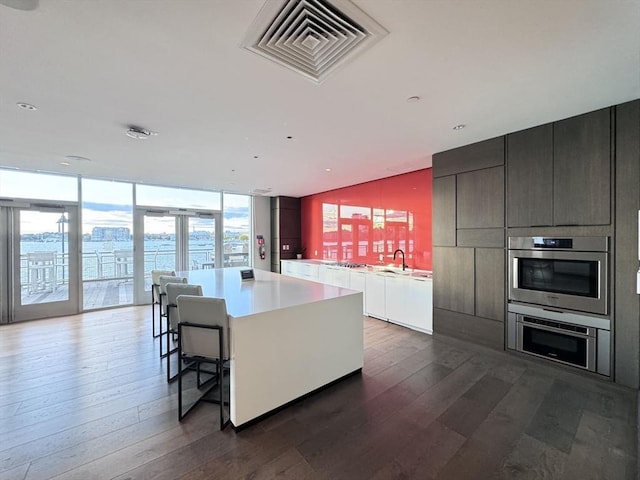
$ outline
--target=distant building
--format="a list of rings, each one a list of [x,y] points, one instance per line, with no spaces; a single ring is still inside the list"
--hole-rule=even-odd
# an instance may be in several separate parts
[[[130,229],[126,227],[95,227],[92,229],[91,240],[94,241],[129,241],[131,237]]]

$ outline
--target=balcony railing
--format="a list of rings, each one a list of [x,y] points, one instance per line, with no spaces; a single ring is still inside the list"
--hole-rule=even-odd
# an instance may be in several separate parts
[[[50,252],[35,252],[39,254],[49,254],[36,257],[31,254],[20,255],[20,275],[21,285],[26,288],[36,289],[51,283],[51,286],[67,284],[69,280],[68,261],[68,253]],[[133,278],[133,252],[128,250],[105,251],[82,252],[82,272],[81,281],[88,282],[110,280],[128,280]],[[172,270],[175,263],[176,250],[158,250],[144,251],[144,278],[150,278],[152,269],[166,270]],[[212,268],[215,264],[215,258],[210,249],[193,249],[189,251],[190,271],[205,268]],[[223,267],[249,266],[249,258],[248,253],[225,252],[223,258]]]

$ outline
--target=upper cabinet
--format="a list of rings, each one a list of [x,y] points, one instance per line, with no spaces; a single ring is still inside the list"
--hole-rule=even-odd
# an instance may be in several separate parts
[[[508,135],[507,140],[507,226],[512,227],[558,226],[573,225],[609,225],[611,221],[611,128],[610,109],[605,109]]]
[[[436,154],[433,158],[433,246],[499,246],[503,243],[502,234],[498,229],[503,229],[505,224],[504,217],[504,137],[498,137]],[[498,238],[497,245],[492,245],[496,243],[494,237]]]
[[[542,226],[553,225],[553,124],[549,124],[512,134],[507,136],[507,163],[508,167],[507,180],[507,224],[511,227]]]
[[[433,157],[433,178],[504,165],[504,137],[499,137],[483,141],[435,154]]]
[[[433,213],[433,225],[432,229],[433,241],[433,245],[438,246],[456,246],[456,175],[449,175],[443,177],[433,178],[433,185],[432,203]]]
[[[554,224],[559,225],[609,225],[611,221],[611,124],[610,109],[604,109],[558,122],[554,124]]]
[[[504,166],[498,166],[485,169],[462,173],[457,176],[457,229],[492,228],[504,228]]]

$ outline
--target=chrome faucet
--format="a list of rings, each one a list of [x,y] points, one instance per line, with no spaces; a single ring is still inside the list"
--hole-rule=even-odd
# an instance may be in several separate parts
[[[393,258],[395,261],[396,257],[396,255],[399,251],[402,255],[402,268],[403,272],[405,270],[407,266],[405,263],[405,255],[404,251],[400,249],[396,249],[393,254]]]

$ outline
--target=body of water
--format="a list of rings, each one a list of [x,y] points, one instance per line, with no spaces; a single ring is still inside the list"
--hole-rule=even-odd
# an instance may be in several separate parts
[[[82,245],[82,276],[83,280],[107,279],[133,276],[133,246],[132,242],[105,241],[101,242],[85,241]],[[152,269],[175,270],[175,256],[176,246],[174,242],[163,240],[147,240],[144,245],[145,253],[145,271],[147,275]],[[28,254],[36,252],[54,252],[58,264],[67,264],[68,244],[57,241],[22,241],[20,247],[22,268],[25,272],[28,267]],[[199,268],[202,263],[213,261],[214,249],[212,242],[192,240],[189,245],[189,261],[192,268]],[[57,276],[64,279],[63,269],[59,266]],[[65,261],[61,262],[64,255]]]

